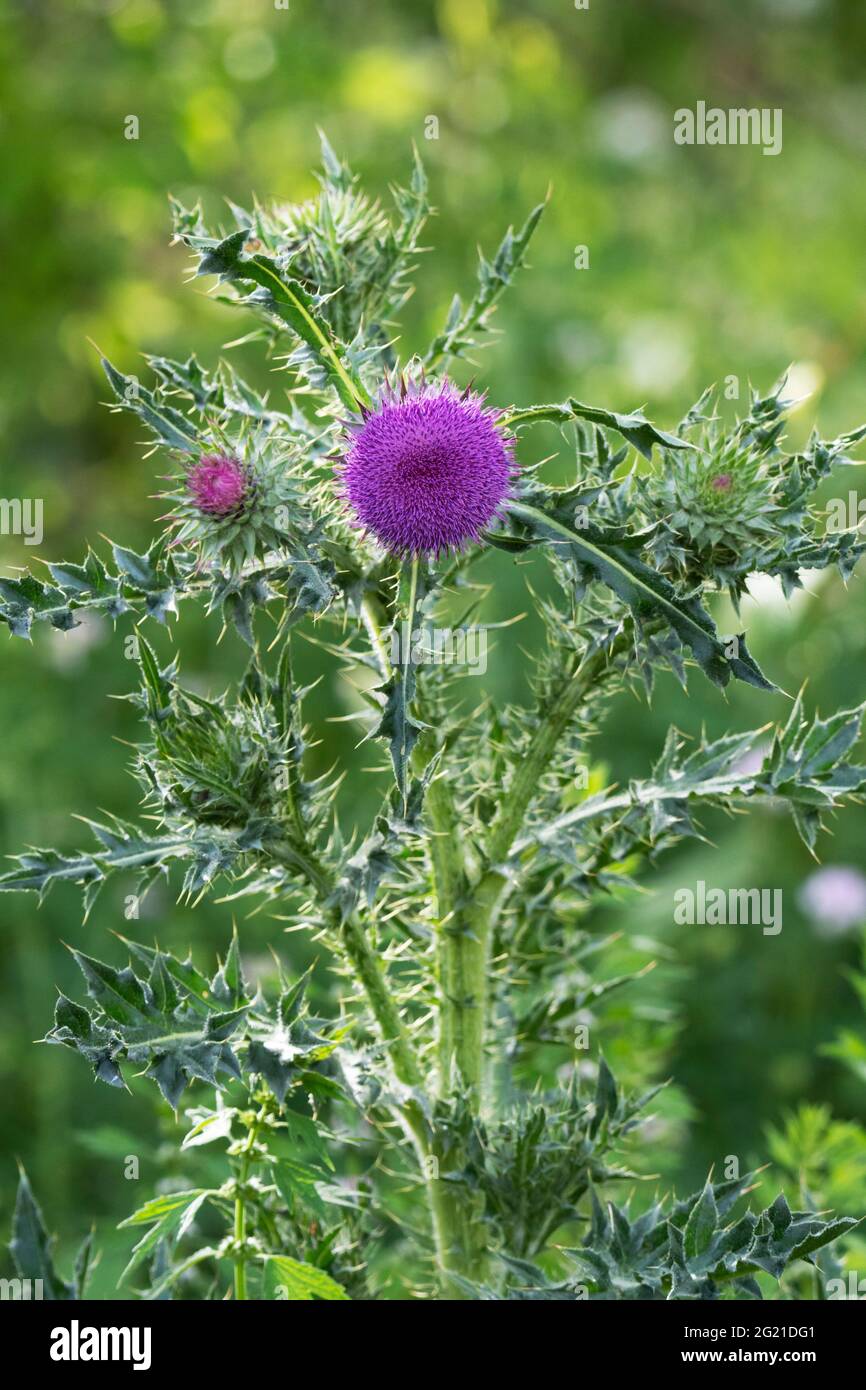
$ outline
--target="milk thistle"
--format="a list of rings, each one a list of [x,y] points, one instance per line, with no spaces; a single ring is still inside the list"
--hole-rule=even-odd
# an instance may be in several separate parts
[[[698,828],[702,809],[786,808],[811,849],[826,815],[866,790],[866,769],[852,760],[863,707],[821,720],[798,699],[771,739],[766,727],[691,746],[672,728],[650,777],[609,788],[602,768],[576,783],[610,695],[627,684],[650,689],[656,672],[775,693],[741,634],[723,639],[710,610],[720,588],[737,597],[755,569],[795,588],[805,567],[851,572],[866,544],[857,531],[822,532],[812,496],[866,430],[784,451],[785,388],[754,396],[743,419],[724,427],[706,394],[671,434],[645,417],[568,400],[502,408],[454,382],[523,261],[543,204],[480,265],[477,288],[418,357],[400,361],[392,327],[407,295],[428,207],[426,177],[418,160],[391,216],[356,192],[356,179],[325,142],[321,197],[298,208],[233,209],[233,227],[209,229],[198,210],[174,205],[176,236],[249,315],[288,374],[285,399],[270,401],[228,368],[154,358],[150,390],[104,363],[119,408],[134,411],[174,466],[168,529],[143,556],[124,547],[0,583],[0,617],[21,637],[40,621],[68,631],[86,608],[129,626],[141,674],[133,699],[143,729],[132,763],[146,809],[142,824],[90,821],[95,843],[79,855],[32,848],[0,882],[0,890],[45,893],[57,883],[81,885],[88,913],[111,878],[138,902],[156,877],[179,875],[182,897],[245,897],[314,938],[319,964],[302,979],[287,973],[286,955],[256,984],[237,934],[209,969],[132,935],[124,968],[74,949],[87,1002],[60,996],[46,1040],[78,1054],[121,1097],[125,1076],[144,1073],[186,1137],[169,1182],[125,1222],[138,1236],[123,1281],[146,1297],[535,1300],[743,1298],[802,1294],[825,1247],[857,1222],[790,1208],[782,1195],[760,1216],[748,1210],[750,1174],[708,1178],[701,1191],[656,1202],[648,1190],[654,1159],[643,1127],[658,1089],[616,1080],[604,1057],[607,994],[615,984],[639,992],[644,971],[597,976],[600,938],[586,928],[588,906]],[[485,596],[471,576],[478,555],[504,567],[533,551],[551,578],[537,611],[546,636],[526,708],[496,709],[488,698],[460,703],[454,669],[395,658],[392,636],[448,621],[455,597],[476,613]],[[370,745],[381,750],[382,801],[372,823],[352,823],[356,808],[310,753],[318,708],[295,678],[294,645],[304,633],[358,682],[357,711]],[[219,613],[249,653],[237,690],[208,699],[182,675],[181,621],[169,650],[159,628],[196,603]],[[88,1259],[66,1280],[53,1268],[35,1197],[22,1179],[12,1248],[22,1277],[41,1277],[57,1298],[81,1297]],[[575,472],[565,487],[545,483],[540,461],[516,469],[515,440],[530,448],[537,421],[560,426]],[[222,1174],[198,1160],[206,1142],[220,1147]],[[659,1060],[635,1063],[633,1081],[657,1079]]]

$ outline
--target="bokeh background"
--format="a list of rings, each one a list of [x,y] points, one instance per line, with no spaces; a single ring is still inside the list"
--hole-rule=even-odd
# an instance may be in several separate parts
[[[0,13],[3,274],[2,495],[44,498],[44,558],[77,559],[104,535],[141,550],[153,533],[159,460],[143,458],[136,421],[108,413],[92,339],[126,371],[138,371],[141,351],[213,360],[246,326],[186,280],[185,253],[169,247],[167,192],[219,215],[222,197],[300,199],[314,193],[319,125],[376,194],[406,175],[413,139],[427,164],[435,208],[402,338],[407,351],[422,347],[441,324],[454,291],[471,289],[478,243],[488,249],[552,187],[552,200],[524,272],[497,316],[502,335],[479,362],[479,379],[498,403],[579,398],[625,411],[646,402],[651,416],[671,428],[705,385],[732,377],[765,389],[792,363],[793,438],[838,433],[866,419],[865,7],[857,0],[593,0],[586,11],[565,0],[289,0],[4,0]],[[856,1215],[866,1210],[866,1027],[848,973],[858,964],[864,903],[862,810],[840,818],[820,846],[824,863],[853,871],[830,896],[802,889],[816,869],[785,818],[774,814],[707,822],[708,843],[686,846],[644,881],[648,892],[614,899],[594,913],[591,930],[623,933],[601,971],[658,960],[657,968],[604,1014],[605,1047],[627,1074],[676,1078],[652,1135],[649,1163],[667,1184],[694,1185],[727,1155],[775,1165],[773,1177],[793,1185],[804,1168],[811,1186]],[[63,940],[120,959],[109,930],[130,931],[211,957],[230,931],[229,907],[177,908],[169,891],[154,893],[142,922],[124,922],[122,884],[107,891],[84,928],[76,890],[57,890],[40,910],[32,898],[3,898],[0,967],[0,1223],[7,1224],[17,1157],[25,1162],[63,1247],[95,1219],[107,1250],[95,1290],[110,1294],[118,1258],[112,1226],[151,1190],[178,1131],[169,1115],[94,1084],[73,1056],[34,1044],[50,1024],[55,986],[75,987]],[[132,684],[120,634],[91,623],[69,636],[40,631],[31,647],[0,634],[0,849],[84,843],[73,813],[135,812],[123,741],[137,736],[131,708],[110,698]],[[855,705],[863,695],[866,666],[863,583],[813,577],[790,604],[770,584],[744,609],[751,649],[785,691],[808,679],[810,708]],[[616,781],[645,772],[672,720],[691,735],[785,718],[788,699],[736,688],[724,699],[695,673],[687,699],[663,680],[650,707],[624,694],[594,749]],[[710,884],[783,888],[784,931],[773,939],[750,927],[674,928],[672,892],[701,878]],[[677,148],[672,139],[673,111],[702,99],[711,105],[783,108],[784,151],[770,159],[757,148]],[[377,794],[346,725],[323,723],[351,707],[346,685],[330,675],[322,689],[320,765],[347,761],[350,804],[363,821]],[[190,612],[182,614],[185,671],[215,690],[242,666],[240,644]],[[503,634],[483,681],[494,700],[523,696],[532,618]],[[491,618],[511,617],[526,597],[509,561],[490,557]],[[240,925],[247,953],[261,954],[280,928],[262,916]],[[233,353],[254,380],[282,389],[253,349]],[[33,563],[34,550],[0,536],[3,564]],[[127,1153],[142,1159],[138,1185],[118,1176]],[[826,1051],[846,1028],[849,1065]],[[300,964],[306,949],[293,935],[279,949]],[[536,434],[528,458],[558,440]],[[589,269],[575,269],[576,247],[588,247]],[[323,669],[311,647],[304,670]]]

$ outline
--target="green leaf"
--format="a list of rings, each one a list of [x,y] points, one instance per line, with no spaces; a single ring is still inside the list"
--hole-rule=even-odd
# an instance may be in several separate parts
[[[597,1083],[594,1105],[595,1113],[589,1129],[590,1134],[596,1134],[605,1120],[610,1120],[615,1116],[618,1105],[618,1091],[615,1079],[604,1057],[599,1056]]]
[[[182,962],[163,952],[129,942],[130,953],[148,969],[144,979],[130,965],[121,970],[76,951],[72,953],[84,975],[90,997],[96,1006],[93,1012],[60,995],[54,1025],[44,1041],[73,1048],[88,1060],[98,1078],[118,1087],[124,1083],[118,1065],[123,1060],[144,1067],[174,1110],[187,1084],[196,1080],[217,1088],[227,1078],[241,1079],[242,1071],[263,1076],[282,1105],[290,1087],[303,1080],[312,1086],[314,1068],[330,1056],[347,1030],[345,1026],[336,1029],[326,1020],[310,1017],[304,997],[307,976],[283,990],[277,1003],[267,1003],[259,993],[251,999],[241,970],[238,944],[234,936],[228,954],[209,985],[189,960]],[[204,1122],[187,1137],[189,1146],[228,1132],[229,1111],[223,1128],[199,1139],[226,1112],[220,1111],[211,1120],[205,1110],[197,1117]]]
[[[231,857],[228,845],[221,845],[206,831],[191,833],[187,831],[152,838],[140,835],[135,828],[118,822],[113,828],[87,821],[99,841],[99,846],[88,852],[67,856],[50,849],[38,849],[16,856],[18,867],[0,875],[0,892],[33,891],[42,899],[57,882],[70,882],[84,887],[85,917],[89,914],[98,892],[111,874],[127,871],[141,877],[162,869],[176,859],[189,859],[193,862],[187,879],[190,889],[200,885],[202,875],[212,875],[220,865],[222,853],[227,863]]]
[[[149,979],[141,980],[129,966],[120,970],[73,950],[97,1010],[94,1019],[84,1009],[61,996],[55,1026],[46,1039],[73,1047],[89,1060],[99,1078],[120,1085],[117,1059],[124,1058],[136,1065],[146,1064],[148,1074],[156,1081],[165,1099],[176,1109],[182,1092],[191,1079],[217,1086],[220,1075],[240,1076],[240,1066],[229,1042],[246,1018],[249,1004],[222,1013],[181,986],[178,975],[184,973],[178,963],[158,952],[153,955]]]
[[[231,1139],[233,1121],[238,1111],[232,1107],[225,1107],[214,1111],[205,1111],[197,1110],[188,1112],[191,1117],[198,1117],[196,1122],[183,1139],[181,1146],[184,1150],[205,1145],[220,1139]]]
[[[319,1020],[308,1019],[305,1006],[299,1006],[297,1014],[290,1017],[286,1005],[293,992],[289,991],[282,999],[277,1011],[277,1017],[256,1015],[250,1020],[249,1041],[244,1067],[252,1073],[261,1075],[282,1105],[291,1086],[299,1081],[304,1071],[315,1063],[326,1059],[334,1050],[337,1043],[321,1035],[318,1030]]]
[[[16,1270],[21,1278],[41,1282],[43,1298],[47,1300],[66,1300],[75,1297],[75,1286],[66,1283],[59,1275],[53,1263],[52,1254],[53,1239],[48,1235],[40,1209],[35,1199],[25,1171],[21,1168],[12,1225],[12,1237],[9,1247]]]
[[[83,565],[70,562],[52,563],[47,566],[53,581],[50,585],[26,571],[19,579],[0,578],[0,619],[8,624],[13,635],[28,638],[33,622],[45,622],[61,631],[69,631],[77,626],[76,611],[86,608],[115,620],[132,607],[142,609],[144,614],[164,623],[168,614],[176,612],[176,600],[193,592],[195,587],[180,570],[178,562],[164,551],[163,542],[157,542],[144,557],[119,546],[112,547],[117,573],[112,573],[99,556],[90,550]]]
[[[96,1024],[86,1009],[69,999],[61,993],[56,1004],[54,1026],[45,1039],[49,1043],[71,1047],[86,1059],[93,1069],[96,1078],[110,1085],[122,1088],[124,1084],[123,1078],[115,1059],[120,1051],[115,1033]]]
[[[343,358],[340,346],[327,321],[318,315],[314,300],[300,282],[281,270],[276,261],[267,255],[243,256],[243,249],[250,236],[249,229],[242,229],[203,251],[198,268],[198,275],[217,275],[220,280],[256,283],[264,293],[256,302],[280,319],[297,334],[317,358],[344,405],[353,412],[372,403],[369,394]]]
[[[126,376],[116,369],[107,358],[102,357],[101,364],[118,400],[119,408],[129,410],[140,418],[156,436],[160,442],[170,448],[186,453],[195,452],[199,446],[198,434],[194,425],[180,412],[165,403],[160,394],[152,393],[134,377]]]
[[[662,618],[690,650],[706,675],[717,685],[725,686],[732,676],[762,689],[774,690],[748,653],[743,635],[738,635],[736,653],[731,656],[717,633],[712,620],[695,597],[682,597],[667,579],[642,561],[618,540],[610,542],[604,532],[593,528],[578,531],[524,503],[512,502],[509,513],[539,539],[569,548],[577,560],[627,604],[638,619],[652,616]]]
[[[0,618],[7,623],[13,636],[29,638],[32,623],[36,620],[46,621],[59,630],[67,631],[77,626],[70,603],[62,591],[55,587],[44,584],[33,576],[25,573],[20,579],[0,578]]]
[[[709,1178],[689,1215],[684,1232],[684,1251],[687,1262],[696,1259],[703,1255],[710,1247],[714,1238],[718,1222],[718,1214],[712,1185]]]
[[[489,320],[500,298],[524,263],[525,252],[545,210],[546,202],[534,207],[517,235],[510,226],[491,262],[481,254],[478,272],[478,290],[465,310],[458,296],[453,300],[443,332],[435,338],[424,358],[424,364],[428,369],[444,359],[465,356],[468,350],[481,345],[476,336],[489,332]]]
[[[649,421],[641,411],[625,414],[585,405],[572,398],[561,404],[544,404],[514,409],[503,416],[500,424],[507,428],[544,421],[566,424],[575,419],[584,419],[616,430],[647,459],[651,458],[653,445],[657,445],[671,449],[695,448],[693,444],[660,430]]]
[[[170,1238],[175,1244],[186,1234],[202,1204],[214,1194],[211,1190],[194,1189],[156,1196],[120,1224],[120,1229],[148,1224],[150,1228],[134,1247],[129,1262],[120,1277],[120,1282],[124,1282],[140,1262],[153,1252],[160,1241]]]
[[[345,1289],[321,1269],[286,1256],[269,1255],[263,1257],[265,1264],[265,1296],[269,1298],[280,1298],[290,1301],[310,1301],[317,1299],[328,1301],[349,1301]]]
[[[687,741],[674,727],[669,730],[665,746],[649,780],[634,780],[625,792],[595,795],[514,843],[514,854],[518,857],[534,846],[571,862],[576,828],[598,821],[602,840],[615,828],[622,852],[641,843],[655,849],[671,847],[681,837],[699,835],[693,809],[714,806],[722,808],[789,805],[798,828],[812,848],[820,825],[820,812],[840,807],[866,790],[866,766],[845,762],[845,754],[859,735],[866,706],[843,712],[833,721],[810,720],[803,715],[802,700],[797,699],[785,728],[777,730],[767,751],[768,727],[701,742],[686,756]],[[815,748],[821,743],[828,755],[816,756]],[[832,724],[836,733],[826,734]],[[763,763],[756,759],[763,752]]]
[[[818,1221],[811,1223],[812,1229],[791,1249],[789,1260],[806,1258],[845,1234],[849,1234],[861,1224],[862,1219],[840,1217],[825,1223]]]

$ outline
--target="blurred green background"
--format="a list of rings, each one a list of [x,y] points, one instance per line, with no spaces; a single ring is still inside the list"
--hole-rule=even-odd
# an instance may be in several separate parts
[[[109,413],[92,341],[132,373],[143,350],[182,358],[194,349],[207,364],[249,326],[186,280],[185,253],[168,245],[167,192],[219,214],[222,197],[300,199],[314,193],[318,124],[376,194],[406,175],[413,139],[427,164],[435,208],[402,338],[405,352],[422,347],[441,324],[454,291],[471,289],[478,243],[488,249],[552,187],[553,197],[524,272],[497,317],[503,335],[479,362],[479,380],[497,403],[579,398],[623,411],[643,404],[670,428],[707,383],[734,378],[766,389],[792,363],[796,441],[816,422],[830,436],[866,419],[865,197],[866,91],[861,83],[866,17],[862,0],[595,0],[583,11],[567,0],[291,0],[287,8],[262,0],[5,0],[0,23],[4,361],[0,410],[4,442],[0,494],[45,499],[44,558],[77,559],[104,534],[141,550],[153,533],[160,460],[143,458],[136,421]],[[664,1040],[662,1067],[678,1084],[646,1166],[685,1187],[732,1153],[745,1163],[770,1157],[768,1133],[801,1104],[830,1106],[846,1128],[836,1198],[862,1214],[866,1085],[821,1051],[843,1026],[859,1029],[857,1000],[843,972],[858,960],[857,916],[835,929],[798,906],[798,889],[815,867],[781,815],[708,823],[712,844],[686,846],[645,881],[651,893],[605,904],[592,927],[624,932],[621,959],[661,963],[635,995],[618,994],[605,1045],[626,1070],[660,1073],[650,1048]],[[230,909],[205,903],[194,913],[155,891],[140,923],[124,922],[122,884],[108,890],[84,929],[76,890],[57,890],[40,911],[32,899],[0,898],[5,943],[0,958],[0,1223],[7,1224],[16,1155],[26,1163],[51,1225],[70,1238],[96,1219],[101,1235],[149,1193],[174,1121],[91,1082],[83,1066],[62,1052],[32,1045],[50,1023],[55,985],[75,986],[63,940],[120,959],[107,931],[130,931],[211,957],[230,932]],[[31,648],[0,633],[0,843],[5,854],[32,843],[71,847],[87,840],[73,813],[135,810],[122,740],[136,737],[132,709],[109,698],[132,684],[119,629],[90,624],[69,636],[40,631]],[[862,586],[813,577],[790,605],[770,587],[744,609],[752,651],[785,691],[809,680],[809,701],[825,710],[859,701],[866,671]],[[785,718],[788,700],[738,688],[724,697],[694,673],[688,699],[663,680],[650,708],[623,694],[594,749],[616,781],[646,772],[672,720],[691,735]],[[784,931],[773,939],[752,928],[674,928],[672,892],[701,878],[711,884],[784,888]],[[775,159],[753,147],[681,148],[672,142],[673,111],[703,98],[709,105],[782,107],[784,147]],[[347,801],[361,821],[370,815],[377,791],[347,725],[323,721],[350,708],[346,685],[330,675],[322,690],[320,766],[342,759],[352,768]],[[188,611],[182,615],[185,671],[216,690],[244,661],[238,642]],[[484,681],[499,702],[525,695],[530,620],[502,634]],[[827,864],[863,866],[863,813],[841,817],[820,848]],[[504,556],[488,557],[492,617],[508,617],[525,604],[524,583]],[[241,925],[247,954],[261,954],[278,929],[262,915]],[[233,354],[254,380],[282,389],[254,348]],[[0,537],[4,565],[32,564],[34,551],[13,537]],[[558,436],[535,432],[525,458],[556,449]],[[139,1183],[122,1179],[121,1156],[141,1156]],[[116,1261],[108,1255],[96,1291],[110,1292]],[[299,963],[307,954],[295,935],[279,947]],[[303,675],[326,670],[311,647]],[[575,269],[577,247],[588,247],[589,269]],[[847,475],[827,495],[847,495]]]

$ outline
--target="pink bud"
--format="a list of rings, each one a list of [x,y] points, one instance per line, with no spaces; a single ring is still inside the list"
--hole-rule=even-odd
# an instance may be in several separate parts
[[[250,481],[248,471],[242,462],[232,457],[221,455],[205,455],[190,471],[187,478],[188,489],[195,503],[202,512],[215,517],[227,517],[237,512],[245,501],[249,488]]]

